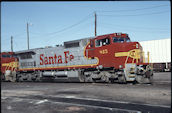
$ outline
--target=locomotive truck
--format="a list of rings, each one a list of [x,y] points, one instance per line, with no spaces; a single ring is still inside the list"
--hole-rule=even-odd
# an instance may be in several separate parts
[[[56,47],[37,48],[33,49],[15,52],[15,54],[18,59],[18,64],[19,64],[16,75],[16,81],[43,81],[48,79],[53,81],[57,80],[62,81],[60,80],[73,81],[77,80],[80,82],[113,82],[125,83],[129,82],[146,83],[151,83],[153,78],[153,73],[152,69],[148,63],[144,62],[144,57],[143,50],[141,46],[138,42],[131,42],[130,38],[129,38],[128,34],[124,33],[111,33],[113,34],[108,34],[92,37],[76,40],[68,41],[64,42],[64,45],[56,45]]]

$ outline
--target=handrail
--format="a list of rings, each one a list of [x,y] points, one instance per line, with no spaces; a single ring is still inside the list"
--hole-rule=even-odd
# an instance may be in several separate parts
[[[143,60],[142,58],[143,62],[144,63],[150,63],[150,52],[147,52],[147,59],[145,56],[145,52],[140,52],[135,54],[140,54],[140,56],[142,56]],[[137,63],[139,62],[139,58],[136,57],[135,59],[133,56],[132,63],[131,61],[132,65],[135,61],[136,59],[136,63]],[[128,52],[125,62],[125,66],[127,64],[128,60],[128,59],[130,56],[130,52]]]
[[[129,54],[129,53],[128,54],[125,62],[125,66],[128,60]]]
[[[148,64],[149,62],[149,52],[147,52],[148,56]]]

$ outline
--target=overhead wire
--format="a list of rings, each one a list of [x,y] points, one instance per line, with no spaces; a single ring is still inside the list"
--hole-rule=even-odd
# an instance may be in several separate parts
[[[45,35],[54,36],[47,41],[48,43],[51,39],[55,38],[55,36],[56,35],[57,37],[57,34],[64,31],[64,32],[76,26],[77,26],[83,22],[91,18],[89,17],[94,13],[89,14],[89,15],[85,17],[81,20],[76,23],[66,27],[60,30],[54,32],[43,34],[40,35]],[[140,16],[149,15],[160,14],[169,12],[169,10],[167,10],[165,11],[148,13],[136,14],[117,14],[113,15],[115,14],[108,15],[102,14],[98,14],[98,16],[111,17],[120,17],[135,16]],[[152,9],[160,7],[165,7],[170,5],[157,5],[159,6],[154,6],[143,8],[131,9],[125,10],[127,9],[123,10],[119,10],[105,11],[95,11],[99,13],[104,12],[123,12],[136,11],[145,10]],[[17,37],[14,39],[18,38],[25,33],[27,32],[24,32],[16,35],[13,35],[13,37]],[[7,38],[4,40],[2,41],[10,40],[10,36],[8,40]],[[38,35],[39,35],[39,34],[34,33],[32,34]],[[145,32],[142,30],[140,30],[140,32]],[[133,26],[127,26],[130,27],[135,27]],[[110,28],[106,26],[105,28]],[[18,46],[17,43],[15,43],[16,45],[17,46]],[[117,26],[121,26],[119,25],[114,25]],[[139,27],[143,29],[145,28]],[[146,28],[144,29],[148,29],[150,28]],[[31,34],[33,33],[32,32],[30,32]],[[112,27],[114,28],[113,25]],[[105,25],[107,25],[106,23]],[[131,30],[130,28],[129,30]],[[13,41],[15,42],[17,41]],[[139,32],[139,29],[138,30]]]
[[[26,32],[23,32],[15,35],[7,36],[6,35],[7,38],[2,39],[2,41],[11,40],[11,38],[10,40],[11,36],[13,36],[13,38],[18,37],[19,37],[25,33]],[[5,37],[5,36],[4,36],[4,37]]]
[[[33,32],[29,32],[32,34],[39,35],[51,35],[51,36],[55,35],[60,32],[70,29],[76,26],[89,19],[90,19],[90,16],[94,13],[90,13],[90,14],[78,22],[69,26],[62,29],[58,31],[50,33],[44,34],[37,33]],[[23,35],[25,32],[24,33],[16,34],[18,35],[13,35],[13,37],[15,37]],[[48,40],[48,42],[53,38],[55,38],[55,36],[53,37],[52,38]],[[9,40],[11,39],[6,39],[3,41]]]
[[[84,25],[82,25],[82,28],[85,28],[92,24],[92,22],[85,23]],[[76,34],[85,29],[76,29],[74,30],[74,33],[72,33],[72,36],[73,34]],[[51,40],[48,40],[46,43],[50,43]],[[63,37],[58,35],[58,37]],[[65,36],[67,36],[66,34]],[[55,36],[53,38],[55,38]],[[85,26],[87,26],[85,27]],[[84,26],[84,27],[83,26]]]
[[[72,28],[80,24],[84,21],[91,18],[89,17],[94,13],[90,13],[90,14],[78,22],[69,26],[55,32],[45,34],[48,35],[53,35],[58,33]]]
[[[126,14],[122,15],[118,14],[114,15],[98,15],[101,16],[108,16],[112,17],[116,16],[114,17],[127,16],[140,16],[149,15],[160,14],[170,12],[169,10],[165,10],[165,11],[158,12],[148,13],[137,14],[125,15]]]
[[[15,37],[23,35],[23,34],[27,32],[25,31],[19,34],[13,35]]]
[[[118,26],[125,27],[134,28],[139,29],[137,28],[142,29],[150,29],[148,30],[152,29],[153,31],[153,29],[157,30],[161,30],[164,31],[162,30],[167,31],[168,29],[169,28],[164,28],[150,27],[141,27],[135,26],[125,25],[113,24],[109,23],[99,22],[100,24],[104,24],[114,26]]]
[[[50,36],[55,35],[56,35],[56,34],[70,29],[80,24],[90,18],[91,14],[94,14],[92,13],[90,14],[78,22],[62,29],[54,32],[43,34],[40,35],[52,35]],[[113,16],[117,17],[126,16],[138,16],[149,15],[160,14],[170,12],[166,10],[166,11],[157,12],[149,13],[136,14],[132,14],[128,15],[129,14],[125,15],[126,14],[122,15],[121,14],[109,15],[104,15],[100,14],[97,16],[108,16],[113,17]],[[143,8],[131,9],[125,10],[121,10],[107,11],[95,11],[98,12],[116,12],[116,11],[120,12],[135,11],[144,10],[151,9],[159,7],[163,7],[168,6],[170,5],[160,5],[158,6],[154,6]],[[18,35],[14,35],[14,37],[22,35],[20,34],[16,34]]]
[[[16,48],[20,48],[19,47],[17,43],[19,41],[13,40],[14,44],[14,45],[15,46],[17,47]],[[14,51],[15,49],[15,47],[14,46],[13,48]]]
[[[124,12],[131,11],[137,11],[142,10],[151,9],[159,7],[170,6],[168,5],[158,5],[160,6],[155,6],[143,8],[132,9],[122,10],[108,11],[99,11],[98,10],[99,14],[98,16],[109,17],[107,18],[112,17],[116,16],[115,17],[115,18],[118,17],[123,17],[134,16],[138,16],[151,15],[160,14],[170,12],[169,10],[162,11],[156,12],[143,13],[137,14],[114,14],[113,12],[117,13],[122,12],[126,11]],[[138,27],[128,26],[134,28],[140,28],[136,30],[142,29],[146,30],[151,31],[156,31],[154,32],[160,31],[165,32],[170,30],[166,29],[161,29],[161,28],[158,30],[159,29],[149,28]],[[117,26],[121,26],[122,25],[114,25],[114,26],[113,28]],[[104,27],[107,28],[112,27],[112,23],[111,26],[107,27],[108,26]],[[110,12],[113,14],[106,14]],[[103,13],[103,14],[100,13],[104,12]],[[131,30],[131,28],[128,29]],[[144,30],[140,31],[142,32]],[[104,24],[107,25],[109,24]],[[119,28],[121,27],[117,27]],[[123,27],[122,29],[124,29]]]
[[[132,30],[131,28],[127,28],[125,27],[121,28],[114,26],[107,26],[107,24],[103,25],[100,26],[105,26],[100,28],[113,29],[111,28],[116,29],[116,31],[120,29],[122,29],[119,31],[123,30],[121,31],[129,31],[142,32],[150,32],[150,33],[154,32],[158,32],[159,34],[163,34],[168,33],[166,31],[164,32],[165,31],[159,32],[160,31],[155,31],[145,30],[147,29],[143,30],[138,29]],[[168,31],[169,34],[171,32],[169,31]]]
[[[83,24],[81,23],[87,20],[91,18],[89,17],[94,13],[90,13],[89,15],[85,17],[81,20],[76,23],[62,29],[54,32],[48,33],[42,34],[44,33],[40,33],[36,32],[38,33],[34,32],[30,32],[30,33],[38,36],[43,36],[41,35],[46,36],[46,35],[49,36],[58,35],[56,34],[70,29],[80,24]]]
[[[164,5],[166,4],[162,5],[154,6],[143,8],[132,9],[128,9],[126,10],[127,9],[123,10],[119,10],[105,11],[95,11],[98,12],[116,12],[116,11],[120,12],[127,11],[128,12],[129,11],[133,11],[144,10],[151,9],[159,7],[170,6],[168,5]]]
[[[53,36],[52,38],[49,38],[49,39],[47,42],[51,41],[52,39],[56,38],[55,36],[57,36],[56,34],[60,32],[73,28],[74,26],[76,26],[82,23],[80,23],[91,18],[90,17],[93,13],[91,13],[83,19],[85,18],[74,24],[56,32],[53,32],[53,33],[49,33],[50,36]],[[55,36],[53,36],[54,34]],[[58,34],[59,37],[59,34]],[[93,17],[93,16],[92,16]],[[47,34],[48,35],[48,34]]]

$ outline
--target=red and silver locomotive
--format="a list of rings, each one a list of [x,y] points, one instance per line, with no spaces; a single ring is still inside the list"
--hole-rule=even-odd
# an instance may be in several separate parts
[[[131,82],[146,83],[150,83],[153,77],[153,73],[151,68],[148,63],[144,63],[144,57],[141,45],[137,42],[131,42],[127,34],[121,33],[112,33],[114,34],[109,34],[93,37],[76,40],[64,42],[64,46],[60,45],[55,47],[50,47],[33,49],[15,52],[15,54],[18,58],[19,65],[16,76],[16,81],[42,81],[46,79],[57,80],[64,80],[71,81],[78,80],[81,82],[94,82],[98,81],[109,82],[113,82],[117,81],[121,83]]]
[[[0,61],[1,61],[0,65],[1,69],[0,72],[1,76],[0,76],[2,81],[7,80],[11,81],[15,81],[16,80],[12,77],[15,76],[16,76],[16,72],[18,65],[18,61],[16,57],[14,56],[14,52],[3,52],[1,53],[0,54]]]

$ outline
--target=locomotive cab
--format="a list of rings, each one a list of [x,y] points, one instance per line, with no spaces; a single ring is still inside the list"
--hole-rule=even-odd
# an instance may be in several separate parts
[[[136,80],[141,83],[142,81],[138,78],[137,74],[141,75],[143,75],[138,77],[143,77],[149,70],[149,77],[152,76],[152,72],[148,64],[143,62],[143,51],[141,45],[137,42],[131,42],[130,37],[129,39],[128,34],[118,33],[113,33],[115,34],[110,34],[98,36],[92,39],[90,39],[90,43],[87,48],[86,51],[88,51],[88,57],[92,59],[97,58],[99,59],[99,65],[96,67],[99,68],[102,70],[105,69],[113,69],[115,70],[118,77],[120,76],[123,78],[117,78],[124,82],[125,81],[134,81]]]
[[[112,64],[112,63],[116,64],[113,66],[118,69],[121,64],[123,68],[124,66],[124,64],[128,62],[133,63],[143,63],[143,55],[141,54],[143,50],[142,49],[141,45],[137,42],[131,42],[130,37],[129,39],[128,34],[117,33],[111,34],[99,36],[95,37],[97,38],[91,39],[90,38],[90,43],[88,47],[87,46],[88,55],[86,55],[90,58],[99,57],[99,59],[103,59],[100,61],[103,61],[103,65],[108,65],[104,67],[107,67],[114,64]],[[127,62],[126,60],[127,57]]]
[[[131,52],[134,56],[136,54],[138,58],[138,55],[135,53],[133,52],[139,52],[142,50],[136,50],[140,48],[140,44],[137,42],[131,42],[131,41],[127,34],[117,33],[113,33],[115,34],[110,34],[99,36],[95,37],[97,38],[90,39],[90,43],[86,49],[87,55],[87,57],[92,58],[98,57],[100,59],[100,63],[105,67],[113,67],[117,69],[122,66],[123,67],[124,67],[125,61],[128,55],[128,52],[131,50],[135,50]],[[129,63],[131,59],[129,57]],[[115,53],[115,57],[114,55]]]

